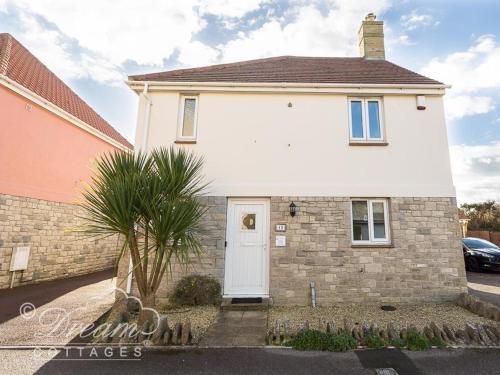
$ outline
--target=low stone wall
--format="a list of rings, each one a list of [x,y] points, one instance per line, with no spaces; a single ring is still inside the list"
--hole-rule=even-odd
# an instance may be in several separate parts
[[[389,198],[392,245],[382,247],[355,247],[351,245],[351,226],[350,197],[271,197],[270,214],[271,218],[270,259],[270,295],[276,305],[310,305],[310,281],[316,282],[317,304],[325,306],[341,303],[442,301],[455,299],[461,293],[467,291],[457,207],[454,198]],[[175,283],[183,274],[196,273],[213,276],[223,284],[224,268],[227,197],[207,197],[208,212],[203,222],[206,232],[202,239],[204,254],[185,271],[176,264],[173,268],[173,274],[163,282],[158,295],[160,301],[165,300]],[[286,247],[275,247],[276,235],[286,235]],[[293,200],[300,210],[294,218],[289,215],[289,205]],[[129,261],[125,258],[120,267],[120,276],[126,278]],[[287,231],[279,234],[274,231],[276,224],[287,224]]]
[[[355,323],[348,319],[344,319],[344,321],[337,326],[334,321],[320,321],[319,331],[332,334],[337,334],[346,333],[357,341],[358,348],[369,347],[366,342],[368,337],[378,337],[380,340],[380,347],[392,346],[395,341],[398,340],[401,346],[406,346],[408,335],[410,331],[421,333],[423,337],[429,341],[429,345],[434,345],[439,344],[444,347],[449,346],[458,347],[471,346],[475,347],[480,346],[486,346],[497,347],[500,343],[500,327],[490,324],[474,324],[466,323],[462,328],[456,329],[444,323],[440,328],[436,323],[431,322],[420,331],[414,326],[410,325],[404,328],[396,329],[394,325],[390,323],[385,327],[379,327],[375,322],[367,323]],[[268,330],[266,337],[266,343],[269,345],[287,345],[288,342],[301,331],[309,330],[309,323],[306,319],[298,331],[291,332],[288,327],[287,321],[281,321],[279,320],[274,322],[272,328]]]
[[[70,231],[81,223],[82,219],[77,218],[84,213],[75,205],[7,195],[0,195],[0,288],[9,288],[11,280],[11,274],[9,270],[13,248],[19,246],[30,246],[30,256],[27,270],[22,272],[16,272],[14,286],[43,281],[69,277],[110,268],[114,266],[118,252],[117,236],[99,240],[87,239],[81,234]]]

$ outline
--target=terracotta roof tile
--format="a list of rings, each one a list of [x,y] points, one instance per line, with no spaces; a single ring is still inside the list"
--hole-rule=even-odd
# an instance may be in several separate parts
[[[107,122],[90,107],[87,103],[76,94],[61,80],[13,37],[7,33],[0,33],[0,74],[5,76],[53,104],[106,135],[125,146],[131,149],[134,147]]]
[[[441,83],[401,67],[385,60],[372,60],[361,58],[313,57],[281,56],[277,57],[195,68],[175,70],[156,73],[130,76],[129,80],[142,81],[195,82],[224,82],[267,83],[327,83],[350,84],[441,84]]]

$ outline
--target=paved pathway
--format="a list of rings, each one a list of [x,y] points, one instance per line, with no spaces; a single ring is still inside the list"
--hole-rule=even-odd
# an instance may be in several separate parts
[[[500,306],[500,272],[467,272],[467,276],[469,291],[472,295],[474,295],[483,300]]]
[[[265,346],[265,337],[267,329],[267,311],[221,311],[215,324],[210,327],[202,341],[201,346],[212,347],[225,346],[223,347],[240,346]]]

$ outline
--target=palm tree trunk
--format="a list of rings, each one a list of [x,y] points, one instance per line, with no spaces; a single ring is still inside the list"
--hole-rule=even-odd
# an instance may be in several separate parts
[[[159,322],[155,322],[154,319],[156,315],[152,310],[156,310],[156,297],[155,293],[151,293],[144,296],[141,295],[141,299],[142,307],[139,313],[138,321],[137,326],[139,330],[143,330],[145,322],[149,322],[149,324],[156,324]]]

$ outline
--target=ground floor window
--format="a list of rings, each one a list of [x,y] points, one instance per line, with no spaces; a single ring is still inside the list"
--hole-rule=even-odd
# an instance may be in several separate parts
[[[390,239],[389,232],[388,203],[386,199],[352,199],[351,204],[352,230],[352,240],[353,244],[389,243]]]

